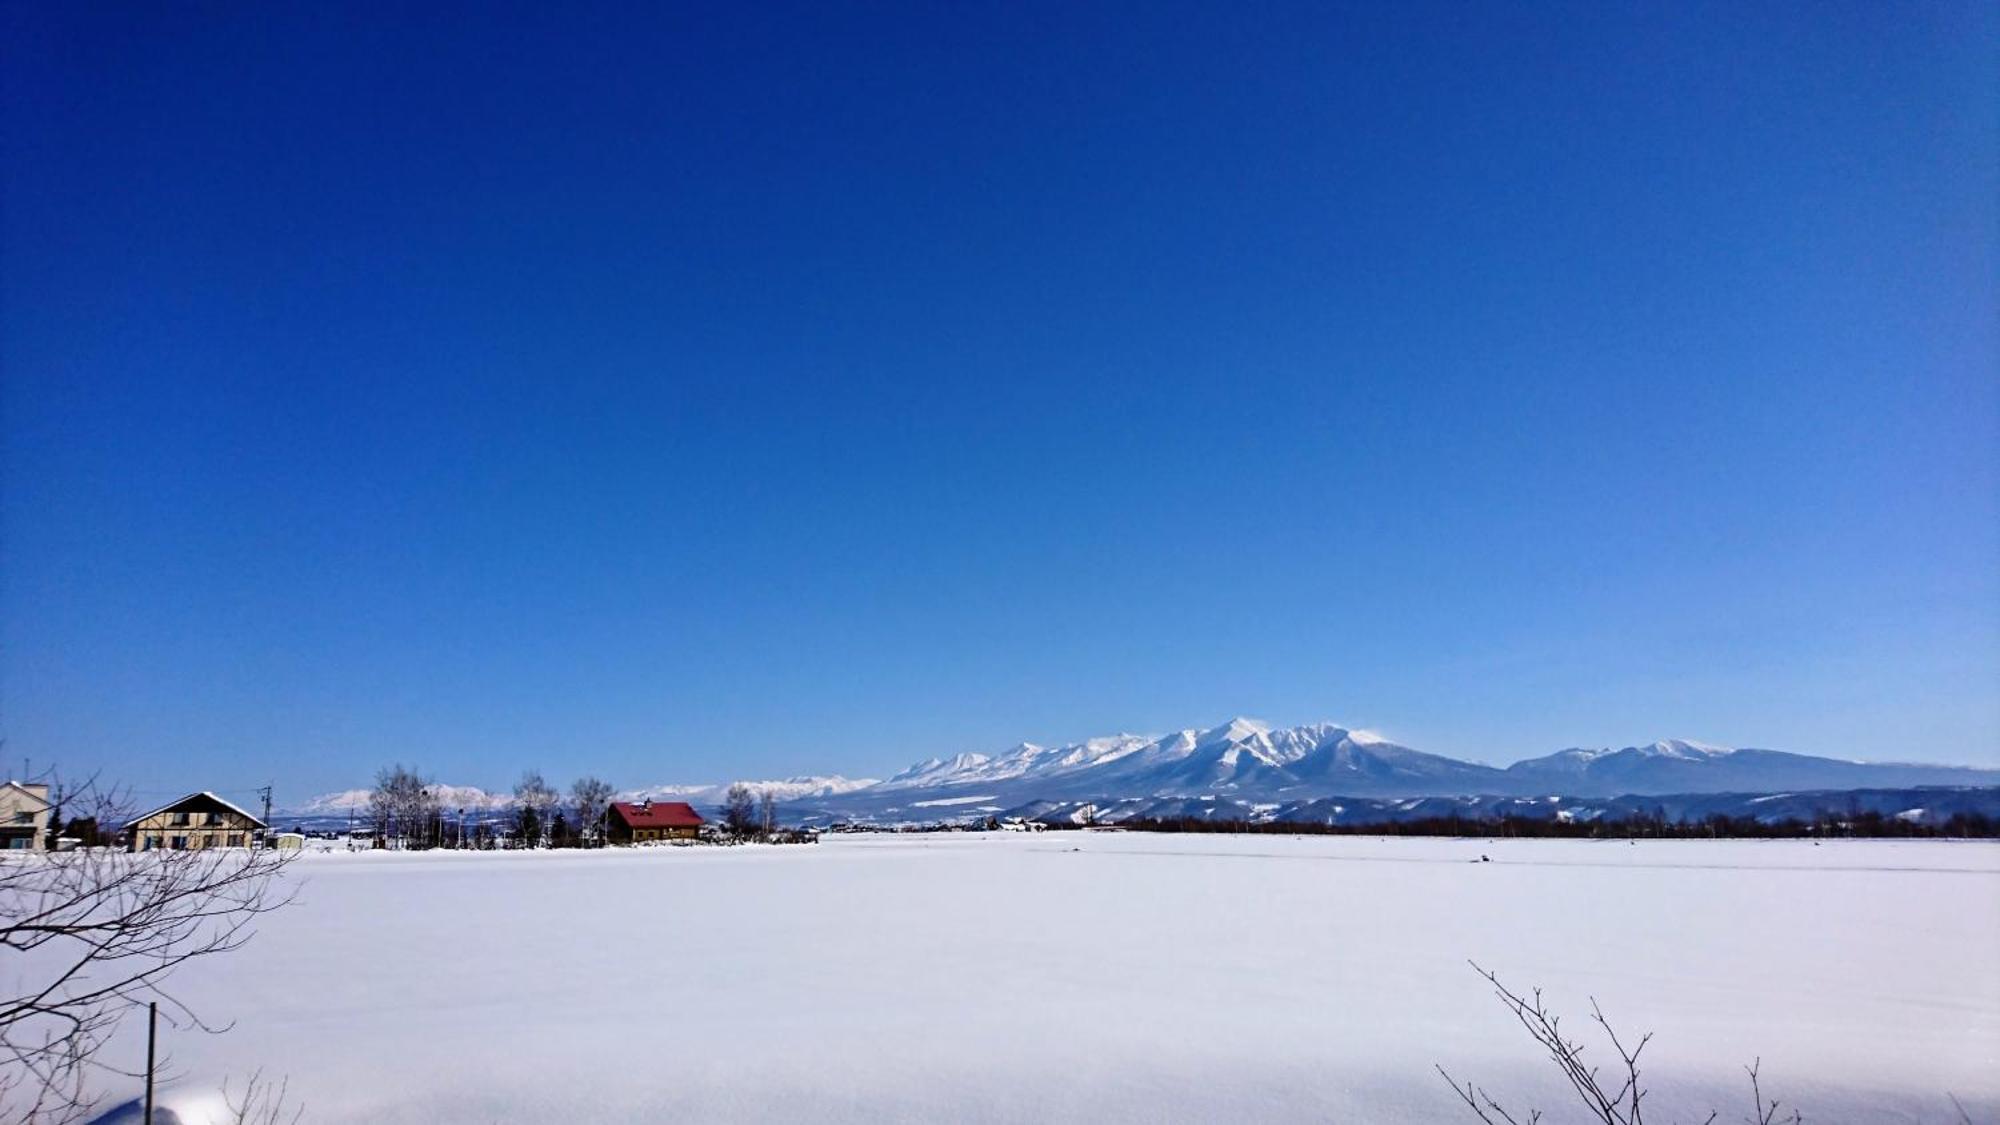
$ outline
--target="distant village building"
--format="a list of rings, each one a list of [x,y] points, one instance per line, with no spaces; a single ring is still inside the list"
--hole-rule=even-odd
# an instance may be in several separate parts
[[[0,786],[0,850],[44,850],[47,833],[50,805],[47,785],[9,781]]]
[[[624,844],[675,839],[696,839],[704,820],[687,802],[657,802],[650,800],[638,803],[616,802],[611,804],[607,819],[607,837],[610,843]]]
[[[204,791],[190,795],[135,818],[127,826],[132,851],[167,850],[195,850],[220,847],[248,847],[256,844],[256,835],[266,828],[262,820],[211,792]]]

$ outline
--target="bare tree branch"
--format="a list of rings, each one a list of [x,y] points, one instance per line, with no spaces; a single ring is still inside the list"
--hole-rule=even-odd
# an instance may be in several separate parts
[[[249,940],[255,919],[289,903],[292,892],[272,882],[292,857],[276,852],[230,849],[129,853],[92,848],[68,852],[22,854],[0,859],[0,948],[17,955],[22,971],[9,976],[0,990],[0,1119],[63,1122],[78,1119],[91,1107],[87,1078],[94,1072],[120,1073],[95,1057],[126,1013],[147,1001],[158,1001],[171,1017],[203,1030],[217,1030],[162,986],[168,975],[188,962],[232,951]]]
[[[1492,986],[1494,993],[1564,1077],[1589,1119],[1602,1125],[1644,1125],[1645,1100],[1649,1092],[1642,1080],[1640,1057],[1653,1037],[1649,1031],[1628,1048],[1593,997],[1591,1004],[1592,1017],[1619,1060],[1611,1077],[1600,1078],[1599,1070],[1585,1061],[1586,1046],[1562,1034],[1560,1017],[1547,1007],[1540,988],[1523,997],[1500,982],[1495,973],[1473,963],[1472,968]],[[1484,1089],[1471,1083],[1462,1085],[1439,1065],[1436,1069],[1457,1096],[1485,1125],[1524,1125]],[[1759,1085],[1759,1063],[1746,1069],[1752,1086],[1754,1116],[1749,1125],[1802,1125],[1804,1119],[1797,1110],[1782,1118],[1777,1100],[1766,1101]],[[1539,1119],[1539,1110],[1529,1110],[1524,1121],[1530,1125]],[[1711,1112],[1702,1125],[1713,1125],[1719,1114]]]

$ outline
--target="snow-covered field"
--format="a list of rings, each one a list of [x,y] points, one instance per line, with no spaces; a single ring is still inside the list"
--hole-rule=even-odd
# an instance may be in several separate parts
[[[1766,1089],[1819,1121],[1953,1121],[1952,1094],[1980,1121],[2000,1119],[2000,845],[1932,842],[1676,842],[1484,841],[1049,833],[836,838],[817,846],[564,853],[310,854],[295,866],[299,903],[265,921],[249,948],[178,976],[174,990],[212,1020],[236,1022],[226,1034],[170,1033],[176,1103],[190,1107],[225,1077],[285,1076],[309,1120],[392,1122],[554,1120],[667,1116],[736,1121],[1316,1120],[1410,1122],[1469,1120],[1432,1069],[1438,1062],[1502,1097],[1566,1110],[1551,1070],[1465,962],[1474,958],[1522,989],[1539,984],[1582,1035],[1593,995],[1621,1031],[1657,1033],[1646,1053],[1659,1120],[1741,1116],[1748,1101],[1741,1066],[1761,1056]]]

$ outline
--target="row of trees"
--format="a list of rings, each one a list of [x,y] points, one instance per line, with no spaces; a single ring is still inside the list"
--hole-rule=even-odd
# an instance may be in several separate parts
[[[608,833],[607,817],[616,791],[609,783],[592,775],[576,779],[565,794],[549,784],[538,770],[527,770],[513,788],[511,805],[502,817],[489,817],[483,807],[471,811],[446,807],[447,789],[398,764],[379,770],[369,801],[369,820],[378,840],[386,846],[414,849],[449,847],[489,848],[507,843],[525,847],[601,847]],[[732,838],[763,839],[779,836],[776,793],[737,783],[726,791],[720,810],[722,830]]]
[[[498,846],[503,834],[518,846],[591,846],[603,843],[608,812],[615,791],[609,783],[592,775],[576,779],[566,796],[549,784],[537,770],[526,771],[513,790],[513,804],[503,821],[489,817],[483,803],[471,810],[446,808],[447,791],[415,770],[398,764],[379,770],[369,801],[369,818],[377,839],[387,846],[414,848]]]

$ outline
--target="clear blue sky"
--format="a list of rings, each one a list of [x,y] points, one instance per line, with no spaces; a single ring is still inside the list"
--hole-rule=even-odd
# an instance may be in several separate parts
[[[4,754],[105,770],[152,791],[279,782],[280,799],[358,783],[396,759],[462,784],[597,771],[622,784],[832,771],[876,775],[928,754],[1257,717],[1365,725],[1422,748],[1487,760],[1672,736],[1864,757],[2000,763],[2000,28],[1991,4],[1181,5],[763,5],[6,5],[3,54]]]

